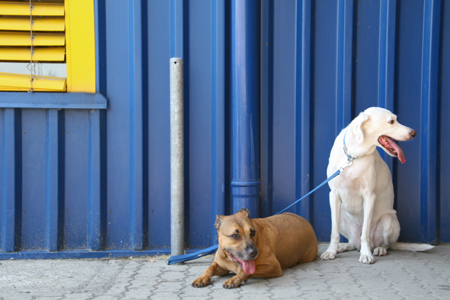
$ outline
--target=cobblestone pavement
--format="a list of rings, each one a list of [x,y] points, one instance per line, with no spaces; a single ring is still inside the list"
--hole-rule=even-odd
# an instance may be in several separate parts
[[[213,259],[212,255],[178,265],[166,265],[166,257],[155,257],[97,260],[16,260],[0,261],[0,300],[57,299],[72,299],[76,300],[93,299],[104,300],[143,299],[161,300],[182,299],[259,299],[446,299],[450,299],[450,245],[441,245],[425,253],[417,253],[402,251],[390,251],[386,257],[376,257],[376,263],[372,265],[365,265],[358,262],[359,255],[356,251],[339,254],[334,261],[323,261],[319,259],[284,270],[284,274],[281,278],[263,279],[251,279],[239,288],[233,289],[225,289],[221,286],[230,275],[223,277],[214,277],[212,283],[204,288],[193,288],[190,283],[205,271]],[[327,244],[320,244],[319,254],[326,249]]]

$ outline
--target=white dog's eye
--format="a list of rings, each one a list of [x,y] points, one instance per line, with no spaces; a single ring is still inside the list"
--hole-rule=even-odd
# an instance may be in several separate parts
[[[394,124],[395,121],[393,120],[389,120],[388,123],[390,124]]]

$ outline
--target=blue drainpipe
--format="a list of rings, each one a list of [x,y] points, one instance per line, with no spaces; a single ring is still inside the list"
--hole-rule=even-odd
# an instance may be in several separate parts
[[[232,85],[232,132],[233,136],[232,145],[232,181],[233,213],[242,208],[248,208],[252,217],[259,217],[259,204],[260,188],[259,165],[259,60],[258,18],[259,5],[257,0],[232,0],[232,47],[231,51]]]

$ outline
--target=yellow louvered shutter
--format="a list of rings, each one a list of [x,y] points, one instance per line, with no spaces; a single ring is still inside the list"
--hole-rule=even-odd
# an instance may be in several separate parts
[[[36,73],[36,63],[66,63],[65,16],[65,11],[64,0],[32,0],[30,5],[30,0],[18,1],[0,1],[0,91],[49,91],[62,92],[66,91],[66,78],[62,77],[56,77],[42,76]],[[16,63],[28,63],[28,73],[18,74],[14,74],[1,69],[1,62]]]

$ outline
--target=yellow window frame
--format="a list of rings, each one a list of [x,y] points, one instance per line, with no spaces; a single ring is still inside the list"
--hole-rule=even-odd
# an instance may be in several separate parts
[[[95,27],[94,0],[64,0],[65,18],[65,31],[66,39],[65,43],[67,78],[67,86],[65,86],[66,78],[54,78],[43,76],[34,76],[35,80],[40,82],[38,89],[33,87],[33,91],[54,91],[55,82],[59,82],[64,81],[64,85],[58,87],[59,91],[92,93],[96,93],[95,54]],[[26,77],[27,74],[17,74],[0,73],[0,91],[24,91],[29,90],[30,84]],[[33,56],[37,62],[40,58],[37,50]],[[6,53],[12,49],[0,49]],[[29,55],[29,52],[24,51],[24,55]],[[18,51],[14,51],[14,55],[18,55]],[[44,60],[51,61],[47,56]],[[59,48],[64,51],[64,47]],[[24,13],[30,13],[25,10]],[[36,10],[33,14],[37,13]]]
[[[67,75],[67,92],[77,92],[96,93],[95,61],[95,29],[94,6],[94,0],[65,0],[66,22],[66,53]]]

